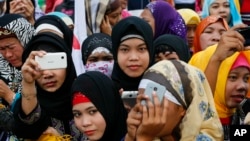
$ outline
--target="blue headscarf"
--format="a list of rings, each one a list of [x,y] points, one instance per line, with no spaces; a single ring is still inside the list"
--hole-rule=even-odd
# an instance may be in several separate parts
[[[241,24],[242,22],[241,16],[235,5],[234,0],[226,0],[229,2],[230,8],[231,19],[230,20],[228,23],[228,24],[230,27],[234,26],[238,24]],[[203,19],[210,15],[209,12],[209,8],[211,5],[215,0],[205,0],[203,6],[201,15],[202,19]]]

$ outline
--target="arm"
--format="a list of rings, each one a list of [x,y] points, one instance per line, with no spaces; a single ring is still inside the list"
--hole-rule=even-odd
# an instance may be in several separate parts
[[[15,97],[15,93],[12,91],[11,90],[8,86],[4,81],[0,79],[0,97],[1,97],[6,101],[7,101],[10,106],[13,100],[14,95]]]
[[[245,41],[244,38],[234,29],[241,27],[245,27],[245,25],[237,25],[228,31],[223,34],[213,55],[212,55],[204,72],[207,78],[212,91],[214,93],[216,87],[216,83],[219,69],[220,65],[223,61],[224,60],[232,55],[237,51],[241,51],[245,49],[243,45],[244,41]]]
[[[22,67],[22,73],[23,77],[22,84],[22,94],[21,103],[23,112],[27,115],[32,112],[35,108],[37,106],[38,102],[36,94],[37,93],[35,84],[35,80],[41,77],[42,73],[39,69],[38,63],[34,60],[35,56],[42,56],[47,53],[43,51],[32,51]]]

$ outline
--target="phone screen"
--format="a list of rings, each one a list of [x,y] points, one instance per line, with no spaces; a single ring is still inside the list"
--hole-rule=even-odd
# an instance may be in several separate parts
[[[245,41],[244,46],[250,46],[250,26],[247,26],[249,27],[237,29],[238,32],[244,37]]]

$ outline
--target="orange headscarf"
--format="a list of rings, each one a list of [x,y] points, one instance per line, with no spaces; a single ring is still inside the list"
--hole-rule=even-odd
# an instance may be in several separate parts
[[[202,20],[198,25],[196,29],[196,30],[193,43],[194,43],[194,48],[193,46],[194,52],[195,53],[196,53],[202,50],[201,48],[200,41],[200,36],[207,27],[208,26],[211,24],[215,23],[219,21],[222,22],[222,23],[226,29],[227,31],[229,28],[229,27],[226,21],[222,18],[218,16],[210,15],[212,16],[209,16]]]

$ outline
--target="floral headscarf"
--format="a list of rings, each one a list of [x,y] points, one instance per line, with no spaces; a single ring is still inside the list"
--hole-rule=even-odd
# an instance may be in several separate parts
[[[152,81],[156,82],[166,87],[167,90],[173,95],[186,111],[186,113],[181,121],[179,126],[181,138],[180,140],[221,140],[223,135],[222,128],[218,115],[215,108],[212,92],[211,91],[207,80],[203,72],[196,68],[184,62],[176,60],[164,60],[157,63],[148,69],[144,74],[143,79],[148,79]],[[189,129],[192,128],[192,130]]]

